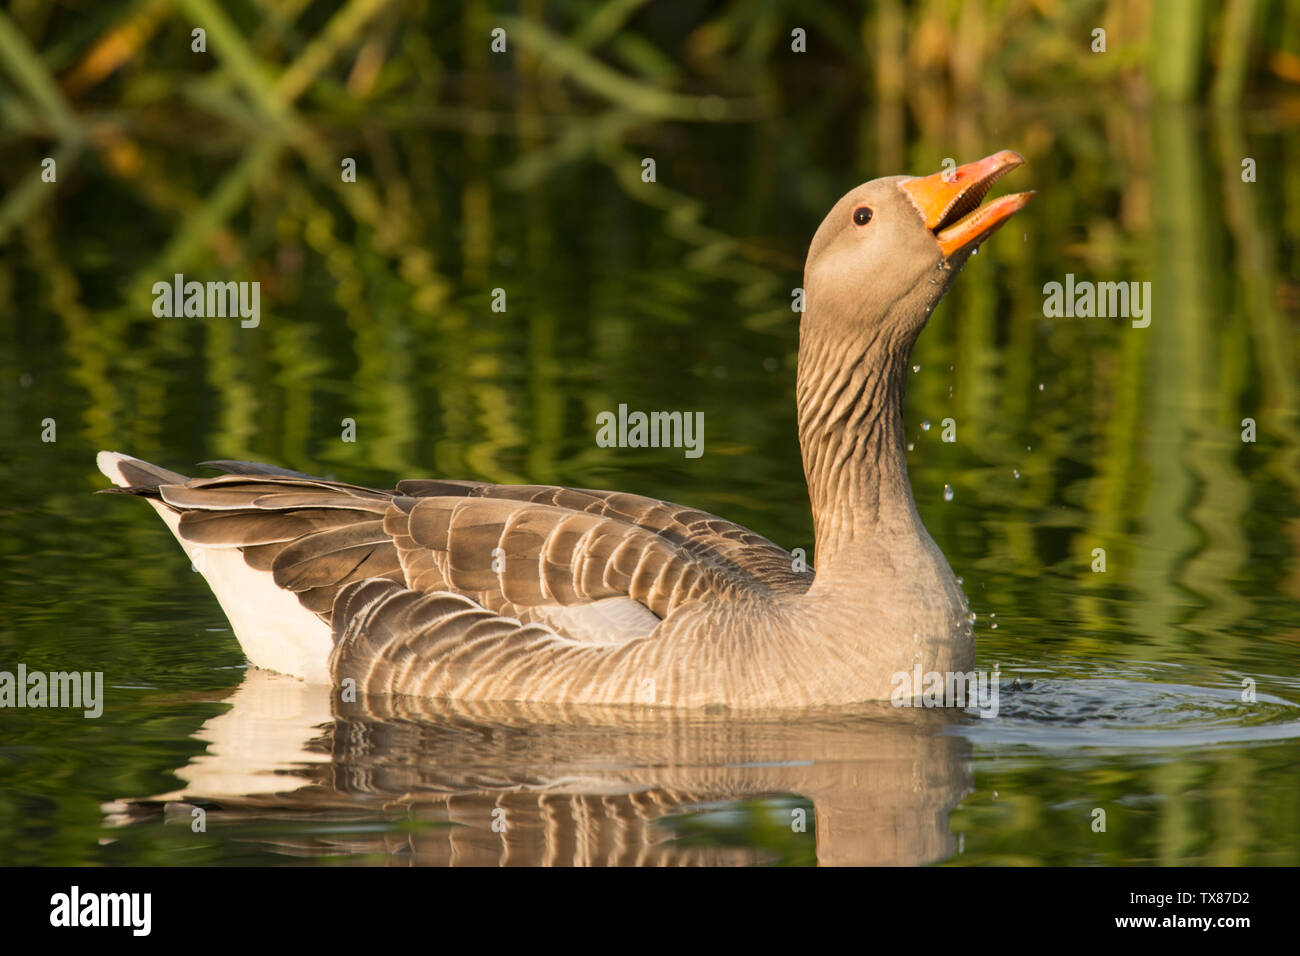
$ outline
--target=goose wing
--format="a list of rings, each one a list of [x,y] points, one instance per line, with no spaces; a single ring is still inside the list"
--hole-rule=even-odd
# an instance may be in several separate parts
[[[162,500],[180,512],[179,534],[198,545],[239,548],[250,566],[265,571],[342,636],[362,607],[339,599],[348,586],[379,578],[421,596],[458,596],[493,617],[539,627],[571,642],[618,644],[650,633],[661,620],[688,602],[709,598],[807,590],[812,574],[793,570],[792,556],[768,540],[736,524],[699,511],[636,495],[549,486],[509,486],[467,481],[402,481],[394,491],[379,491],[252,463],[224,461],[207,463],[229,473],[158,487]],[[449,614],[464,604],[437,604]]]

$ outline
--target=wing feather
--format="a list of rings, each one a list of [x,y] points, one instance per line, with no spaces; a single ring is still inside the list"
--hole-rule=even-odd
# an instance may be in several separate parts
[[[302,603],[336,629],[352,627],[375,613],[376,579],[419,595],[450,594],[485,613],[481,621],[514,620],[519,629],[534,624],[552,638],[601,643],[650,635],[657,623],[688,602],[739,594],[807,590],[812,572],[794,572],[790,555],[759,535],[710,514],[655,499],[623,493],[536,485],[506,486],[459,480],[407,480],[390,493],[245,462],[212,462],[230,474],[159,485],[158,496],[179,513],[182,538],[205,546],[239,548],[250,567],[271,572],[277,585],[296,593]],[[422,615],[421,620],[457,621],[464,603],[418,605],[412,597],[399,602],[385,591],[384,627],[411,632],[417,625],[398,612]],[[482,624],[495,634],[499,622]]]

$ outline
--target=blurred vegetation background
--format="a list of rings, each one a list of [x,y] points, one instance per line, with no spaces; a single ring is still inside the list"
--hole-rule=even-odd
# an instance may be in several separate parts
[[[101,485],[92,453],[113,447],[185,470],[202,458],[252,458],[379,485],[418,474],[615,487],[690,503],[748,524],[788,548],[812,546],[794,430],[793,375],[798,323],[789,306],[810,237],[831,203],[854,184],[883,174],[926,173],[1012,147],[1028,159],[1007,188],[1038,190],[1037,200],[972,260],[917,345],[907,411],[913,481],[922,515],[972,596],[982,663],[1081,674],[1160,661],[1189,683],[1235,686],[1249,674],[1267,691],[1299,700],[1300,384],[1297,338],[1300,214],[1300,4],[1283,0],[884,0],[878,3],[529,0],[514,4],[409,0],[14,0],[0,9],[0,469],[4,479],[0,645],[35,668],[77,661],[128,683],[189,691],[241,660],[234,642],[176,641],[225,622],[150,514],[87,494]],[[1275,783],[1255,816],[1241,810],[1261,771],[1294,762],[1294,747],[1219,751],[1165,770],[1140,760],[1094,767],[1100,786],[1182,802],[1166,831],[1136,828],[1116,859],[1296,861],[1298,783]],[[595,446],[595,414],[623,402],[632,408],[704,410],[705,457]],[[1066,277],[1153,282],[1153,324],[1042,318],[1042,285]],[[189,279],[260,281],[262,322],[154,318],[151,285],[180,271]],[[997,860],[1032,852],[1052,798],[970,812],[998,819]],[[83,764],[25,765],[35,793],[60,772],[73,789]],[[1060,863],[1092,858],[1093,845],[1063,829],[1051,843]],[[116,789],[163,790],[120,776],[144,772],[124,756]],[[958,422],[956,444],[939,442],[939,421]],[[1090,573],[1095,547],[1108,550],[1107,574]],[[342,419],[357,421],[357,443],[340,441]],[[1257,421],[1258,442],[1240,440],[1245,417]],[[58,443],[40,441],[45,419],[57,421]],[[494,288],[507,290],[507,312],[491,311]],[[346,157],[356,158],[357,183],[339,175]],[[641,180],[645,157],[656,159],[656,183]],[[42,181],[44,159],[56,160],[57,181]]]

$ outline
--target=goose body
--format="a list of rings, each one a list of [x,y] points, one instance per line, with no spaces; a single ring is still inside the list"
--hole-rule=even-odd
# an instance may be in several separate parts
[[[148,499],[216,594],[251,664],[311,681],[376,693],[462,699],[738,708],[802,707],[890,698],[900,673],[970,671],[975,659],[966,601],[950,568],[921,523],[910,490],[902,444],[903,376],[913,342],[968,253],[1029,199],[1024,193],[979,206],[993,181],[1022,160],[1005,151],[942,176],[880,178],[851,191],[832,209],[813,240],[806,269],[797,394],[800,438],[814,519],[817,571],[803,570],[788,551],[737,524],[687,507],[627,493],[447,480],[408,480],[378,491],[249,462],[207,462],[225,474],[195,479],[116,452],[100,452],[98,465],[119,491]]]

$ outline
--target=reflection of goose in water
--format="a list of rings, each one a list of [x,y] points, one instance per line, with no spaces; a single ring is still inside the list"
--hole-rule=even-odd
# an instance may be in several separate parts
[[[101,452],[98,466],[123,491],[153,504],[209,582],[252,664],[326,685],[352,679],[368,692],[451,699],[752,708],[823,706],[889,699],[899,672],[969,672],[975,659],[966,601],[944,556],[921,524],[908,480],[902,412],[909,352],[957,272],[977,246],[1030,199],[1025,192],[980,205],[994,182],[1023,161],[1008,150],[975,163],[927,177],[890,176],[863,184],[839,199],[812,239],[805,271],[797,389],[799,436],[815,526],[816,577],[782,548],[741,526],[687,507],[629,494],[547,486],[503,486],[474,481],[407,480],[384,492],[247,462],[214,462],[228,474],[197,480],[122,454]]]
[[[174,793],[112,805],[110,819],[120,823],[171,808],[188,828],[190,803],[207,808],[209,826],[290,816],[296,822],[337,813],[374,815],[376,823],[449,823],[453,826],[383,827],[338,837],[276,837],[275,849],[293,856],[378,854],[416,865],[662,865],[762,863],[758,850],[683,845],[665,819],[716,802],[793,795],[810,799],[818,862],[825,864],[917,864],[943,859],[955,852],[947,814],[970,788],[969,745],[962,736],[943,732],[956,718],[952,712],[876,704],[767,721],[643,708],[564,708],[547,705],[456,704],[412,698],[364,698],[360,703],[330,703],[329,690],[253,669],[228,701],[232,709],[207,721],[196,735],[210,747],[175,772],[185,784]]]

